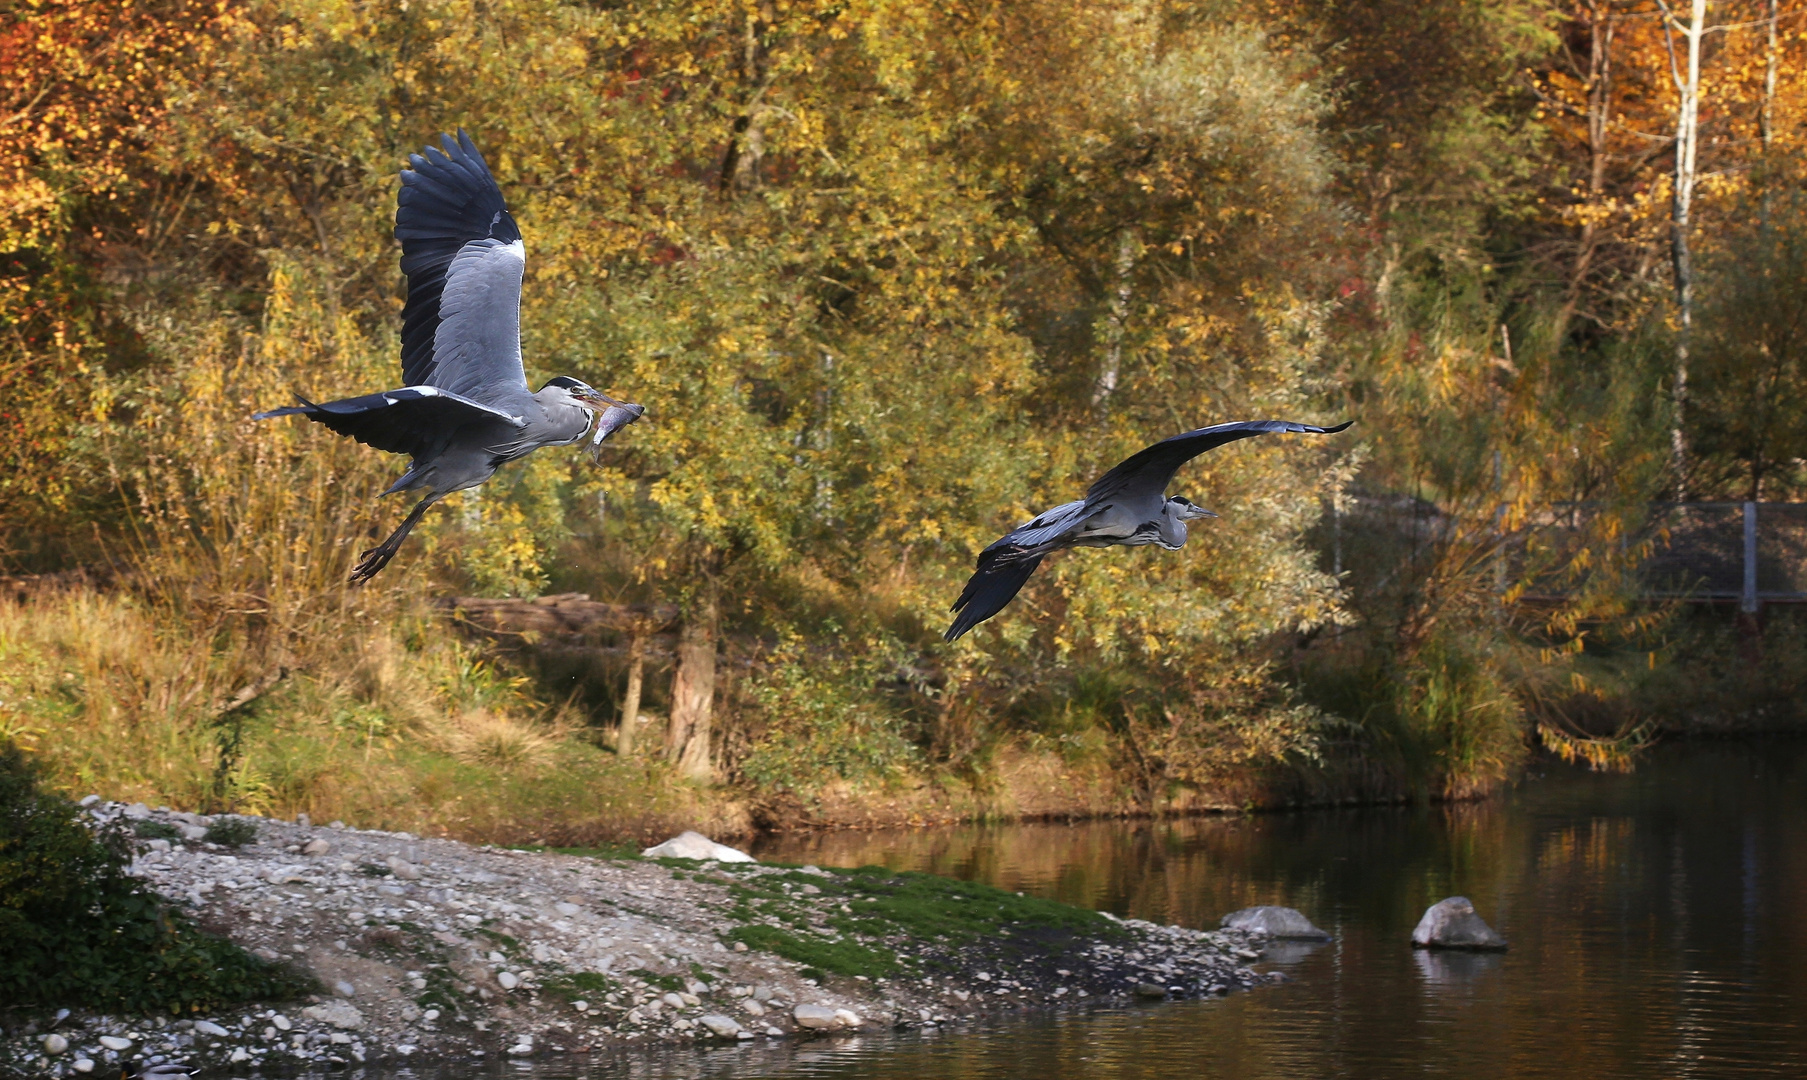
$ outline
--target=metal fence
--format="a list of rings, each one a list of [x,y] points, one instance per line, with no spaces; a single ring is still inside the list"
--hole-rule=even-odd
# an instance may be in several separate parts
[[[1651,508],[1651,527],[1661,529],[1665,537],[1643,568],[1644,588],[1653,597],[1705,602],[1738,602],[1741,612],[1754,613],[1765,603],[1807,603],[1807,504],[1743,502],[1658,503]]]
[[[1668,502],[1648,504],[1643,521],[1618,541],[1628,546],[1649,541],[1650,556],[1635,570],[1642,598],[1697,603],[1736,603],[1745,613],[1755,613],[1766,603],[1807,603],[1807,503],[1745,502]],[[1327,514],[1325,544],[1329,569],[1362,576],[1362,562],[1397,567],[1407,552],[1457,536],[1458,524],[1431,501],[1357,494]],[[1499,588],[1523,575],[1527,542],[1535,535],[1543,549],[1582,545],[1597,515],[1608,510],[1603,503],[1565,503],[1551,507],[1513,535],[1497,535],[1496,578]],[[1554,582],[1531,589],[1526,599],[1556,600],[1568,591]],[[1505,520],[1503,509],[1492,516],[1492,528]],[[1393,549],[1383,553],[1377,543]]]

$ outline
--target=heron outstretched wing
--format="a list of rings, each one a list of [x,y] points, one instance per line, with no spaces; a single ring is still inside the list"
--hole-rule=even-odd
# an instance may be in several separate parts
[[[299,397],[300,404],[253,415],[258,420],[290,415],[304,415],[331,430],[378,449],[422,459],[438,453],[459,430],[471,424],[503,421],[518,428],[524,425],[523,418],[432,386],[415,386],[318,404]]]
[[[430,385],[516,413],[515,400],[529,396],[520,348],[520,299],[525,261],[524,244],[494,178],[467,133],[460,129],[457,138],[442,135],[443,152],[430,146],[410,157],[410,168],[401,172],[395,233],[403,248],[401,266],[408,279],[408,297],[403,316],[402,357],[404,380],[411,385]]]
[[[1140,450],[1110,469],[1088,489],[1085,502],[1090,507],[1115,499],[1134,500],[1151,498],[1160,502],[1179,468],[1194,457],[1230,442],[1267,433],[1280,432],[1328,434],[1345,430],[1353,421],[1329,428],[1288,421],[1262,420],[1220,424],[1178,434]]]
[[[951,609],[958,616],[943,638],[951,642],[1000,611],[1014,598],[1047,554],[1086,520],[1086,501],[1080,500],[1059,505],[1037,515],[990,545],[979,554],[976,569]]]
[[[957,617],[944,635],[944,641],[955,641],[979,624],[997,614],[1017,595],[1044,558],[1043,554],[1026,554],[1006,537],[984,550],[979,557],[977,570],[969,579],[952,608]]]

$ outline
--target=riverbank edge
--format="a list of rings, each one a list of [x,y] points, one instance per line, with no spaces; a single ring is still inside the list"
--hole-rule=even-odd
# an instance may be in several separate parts
[[[1262,939],[1233,931],[1204,931],[1127,921],[948,878],[771,865],[588,857],[481,847],[396,833],[247,817],[256,840],[231,850],[201,839],[212,821],[193,814],[90,800],[87,809],[96,821],[130,820],[144,837],[132,871],[209,929],[264,957],[291,963],[317,980],[322,991],[299,1001],[239,1005],[176,1018],[107,1016],[84,1010],[0,1013],[0,1074],[24,1077],[101,1075],[132,1061],[184,1060],[207,1071],[310,1068],[595,1053],[642,1044],[778,1039],[958,1024],[1029,1009],[1121,1005],[1131,1000],[1212,996],[1262,985],[1270,978],[1250,969]],[[899,881],[941,883],[941,906],[923,917],[960,919],[979,909],[1030,913],[984,941],[935,940],[899,925],[881,940],[846,929],[855,904],[875,911]],[[801,941],[832,958],[836,947],[894,952],[907,965],[886,975],[837,974],[777,953]]]

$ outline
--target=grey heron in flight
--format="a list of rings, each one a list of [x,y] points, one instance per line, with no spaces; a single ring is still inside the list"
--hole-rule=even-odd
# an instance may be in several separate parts
[[[1048,553],[1072,547],[1138,546],[1156,544],[1171,551],[1181,548],[1188,538],[1187,521],[1218,515],[1181,497],[1164,494],[1179,468],[1194,457],[1230,442],[1272,432],[1327,434],[1343,431],[1352,421],[1328,428],[1287,421],[1266,420],[1226,423],[1182,433],[1148,446],[1116,465],[1091,485],[1085,498],[1048,509],[988,546],[978,557],[976,570],[951,608],[957,616],[943,637],[951,643],[1003,609],[1017,594]]]
[[[556,376],[537,391],[528,390],[520,343],[520,301],[525,263],[525,247],[496,182],[467,133],[460,129],[457,138],[442,134],[443,153],[429,145],[402,171],[394,235],[402,245],[401,267],[408,282],[401,343],[403,388],[321,403],[297,395],[300,404],[257,414],[256,420],[298,414],[376,449],[411,456],[411,467],[382,494],[416,491],[423,496],[389,538],[363,554],[350,575],[354,584],[368,580],[386,566],[428,509],[451,493],[483,484],[503,465],[541,448],[581,441],[600,411],[594,446],[645,413],[643,406],[615,400],[573,377]]]

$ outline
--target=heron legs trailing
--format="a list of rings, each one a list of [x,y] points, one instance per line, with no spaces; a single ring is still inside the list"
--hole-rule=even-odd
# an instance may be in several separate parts
[[[395,555],[408,534],[418,523],[429,508],[444,496],[435,494],[424,498],[414,506],[408,515],[393,533],[378,546],[362,553],[359,562],[354,566],[350,579],[351,584],[360,584],[373,577],[384,568]]]

